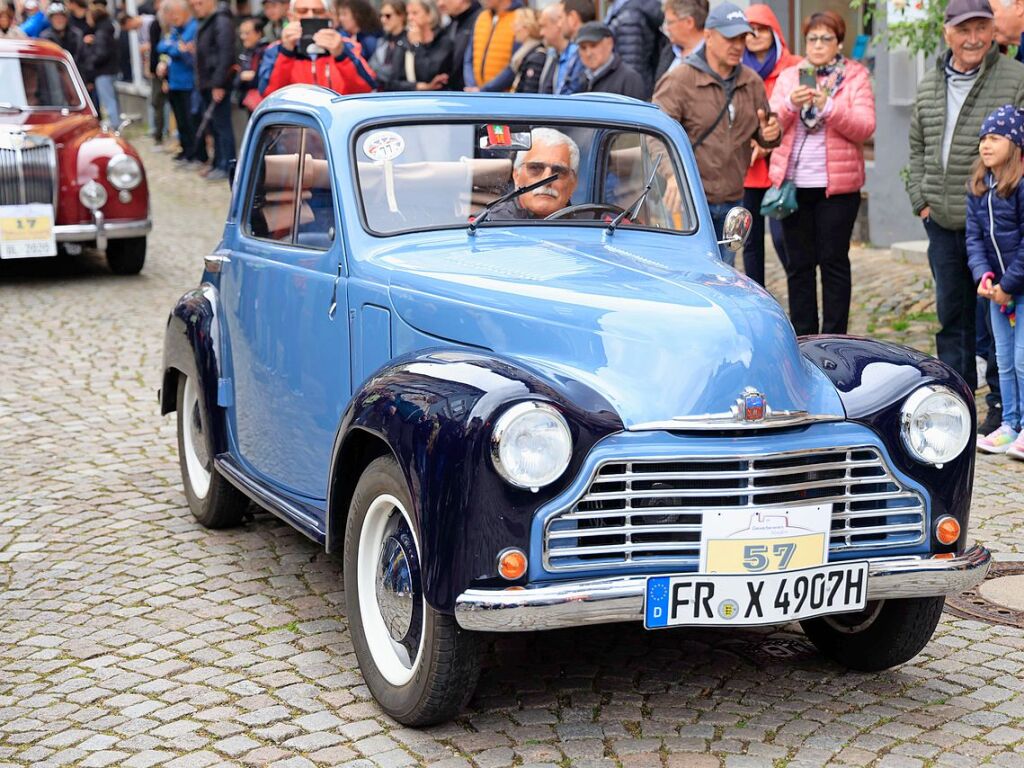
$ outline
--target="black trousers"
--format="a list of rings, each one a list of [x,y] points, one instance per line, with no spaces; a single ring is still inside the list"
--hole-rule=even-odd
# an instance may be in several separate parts
[[[798,188],[797,193],[798,210],[782,221],[787,263],[786,267],[791,320],[798,335],[817,334],[847,334],[851,293],[850,240],[860,204],[860,192],[826,196],[824,188]],[[820,326],[817,301],[817,272],[820,268],[823,304]]]
[[[766,217],[760,214],[761,204],[768,189],[747,187],[744,191],[743,206],[752,213],[753,220],[749,237],[743,248],[743,265],[745,274],[763,287],[765,283],[765,222],[767,218],[773,244],[781,264],[786,267],[786,256],[781,224],[779,220]]]
[[[195,133],[199,126],[194,123],[191,108],[191,91],[177,90],[170,90],[167,95],[176,123],[182,150],[182,156],[187,160],[197,159],[195,153]]]
[[[972,390],[978,387],[975,357],[976,341],[976,287],[967,263],[965,229],[949,230],[928,219],[924,223],[929,240],[928,253],[929,265],[935,282],[937,314],[941,330],[936,334],[937,356],[960,374]]]

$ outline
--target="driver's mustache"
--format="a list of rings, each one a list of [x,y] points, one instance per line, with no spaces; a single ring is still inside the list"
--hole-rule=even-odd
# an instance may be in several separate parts
[[[559,194],[554,188],[549,185],[545,185],[532,191],[533,196],[546,196],[554,198],[558,198]]]

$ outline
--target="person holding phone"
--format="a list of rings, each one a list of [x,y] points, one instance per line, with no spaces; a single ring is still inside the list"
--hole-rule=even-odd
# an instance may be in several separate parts
[[[769,99],[782,71],[800,62],[801,57],[790,52],[783,36],[781,25],[771,8],[764,4],[752,4],[745,11],[753,32],[746,38],[746,50],[743,55],[743,63],[762,78]],[[744,183],[743,206],[751,212],[753,219],[750,235],[743,249],[743,265],[745,274],[764,287],[765,281],[765,217],[759,213],[766,193],[771,184],[768,173],[772,151],[752,142],[752,156]],[[785,266],[786,261],[781,222],[773,218],[768,218],[771,238],[780,262]]]
[[[346,37],[335,28],[336,21],[331,0],[292,0],[289,15],[289,22],[282,31],[280,47],[268,49],[263,59],[273,56],[269,83],[263,91],[264,97],[288,85],[300,83],[321,85],[342,95],[371,92],[376,86],[374,74],[360,53],[358,43]]]
[[[791,321],[798,335],[847,333],[851,293],[850,240],[860,205],[860,191],[865,181],[863,144],[875,131],[875,106],[869,73],[864,66],[841,55],[846,28],[842,17],[831,10],[810,15],[802,24],[807,54],[806,59],[780,73],[770,100],[772,110],[777,113],[784,129],[783,143],[772,153],[769,170],[770,183],[777,188],[787,181],[795,185],[798,209],[782,220]],[[820,268],[824,302],[820,321],[817,300],[817,273]]]

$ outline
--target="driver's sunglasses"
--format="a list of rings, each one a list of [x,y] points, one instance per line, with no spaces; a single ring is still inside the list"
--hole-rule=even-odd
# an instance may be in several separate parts
[[[550,164],[537,161],[531,161],[523,163],[523,166],[526,170],[527,174],[532,177],[539,177],[543,175],[547,169],[550,169],[552,174],[555,174],[561,178],[569,176],[572,172],[570,168],[564,165],[556,164]]]

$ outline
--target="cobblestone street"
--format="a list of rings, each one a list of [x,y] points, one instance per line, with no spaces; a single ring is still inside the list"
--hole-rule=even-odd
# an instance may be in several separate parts
[[[708,767],[862,765],[898,768],[933,766],[1024,766],[1024,629],[965,620],[946,612],[926,652],[896,670],[877,674],[849,673],[817,656],[796,625],[772,632],[680,631],[655,633],[622,624],[499,639],[489,646],[478,693],[458,721],[421,732],[401,727],[378,710],[360,678],[344,615],[340,560],[261,511],[239,529],[207,532],[192,519],[181,488],[173,418],[160,419],[156,400],[166,314],[180,294],[194,286],[223,223],[229,191],[172,168],[169,159],[140,138],[153,193],[154,224],[146,267],[139,277],[112,277],[99,254],[0,266],[0,767],[58,765],[195,768],[212,765],[476,766],[536,765]],[[887,250],[854,252],[854,330],[931,349],[934,311],[927,263],[896,260]],[[991,548],[997,561],[1024,561],[1024,465],[1001,457],[979,457],[970,536]],[[771,287],[782,296],[781,268],[770,256]]]

